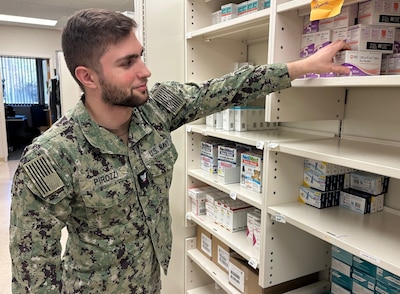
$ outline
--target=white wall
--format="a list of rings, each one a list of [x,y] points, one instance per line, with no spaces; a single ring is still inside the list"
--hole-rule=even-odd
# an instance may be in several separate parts
[[[145,24],[147,65],[152,73],[150,80],[150,84],[160,81],[174,80],[184,82],[184,1],[178,0],[158,1],[160,0],[146,0],[146,4]],[[173,133],[173,140],[179,154],[178,160],[175,165],[172,186],[170,192],[170,205],[172,217],[172,226],[173,238],[172,257],[168,275],[162,277],[163,286],[162,291],[163,294],[176,294],[184,293],[184,264],[185,258],[184,239],[194,234],[193,228],[185,229],[185,215],[184,202],[185,192],[184,188],[185,168],[185,129],[182,127]]]
[[[11,55],[31,57],[46,58],[50,58],[50,65],[53,74],[56,66],[55,58],[57,50],[61,50],[61,31],[54,30],[30,28],[17,26],[0,25],[0,38],[1,42],[0,49],[0,55]],[[6,139],[7,141],[6,133],[1,131],[0,134],[0,146],[7,146]],[[7,161],[7,152],[5,152],[4,148],[0,148],[0,160]],[[0,126],[4,124],[5,119],[4,115],[0,115]],[[0,101],[1,106],[3,103],[2,98]]]

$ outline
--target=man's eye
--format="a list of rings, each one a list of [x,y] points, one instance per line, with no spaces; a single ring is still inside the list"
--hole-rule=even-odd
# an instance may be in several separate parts
[[[128,67],[132,65],[133,63],[133,61],[132,60],[128,60],[126,61],[121,65],[124,67]]]

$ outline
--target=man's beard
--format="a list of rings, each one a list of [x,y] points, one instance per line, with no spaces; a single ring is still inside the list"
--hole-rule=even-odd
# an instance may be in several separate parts
[[[132,87],[129,94],[123,89],[117,87],[101,79],[100,83],[102,87],[102,98],[104,102],[111,105],[129,107],[135,107],[145,104],[148,98],[148,94],[147,91],[140,93],[134,93],[134,89]]]

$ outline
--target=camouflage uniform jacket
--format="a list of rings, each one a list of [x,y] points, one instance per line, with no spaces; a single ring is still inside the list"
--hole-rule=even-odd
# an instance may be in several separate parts
[[[12,192],[10,235],[10,250],[12,258],[13,293],[158,293],[160,289],[160,264],[166,274],[170,256],[172,239],[168,197],[174,163],[178,156],[170,137],[170,132],[189,122],[217,111],[263,97],[268,93],[289,87],[290,81],[286,66],[280,64],[245,68],[217,79],[212,79],[200,84],[171,82],[155,85],[150,92],[150,99],[146,104],[133,110],[127,145],[115,135],[95,123],[90,117],[82,100],[47,131],[26,148],[14,177]],[[65,226],[69,232],[64,256],[61,258],[60,232]],[[168,90],[166,95],[161,95],[156,91],[161,88]]]

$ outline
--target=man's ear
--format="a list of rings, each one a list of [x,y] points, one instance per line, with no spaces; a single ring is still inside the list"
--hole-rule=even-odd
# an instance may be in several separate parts
[[[95,72],[88,68],[83,66],[78,66],[75,70],[75,74],[77,78],[82,84],[84,87],[89,88],[96,88],[98,84],[97,81],[97,75]]]

